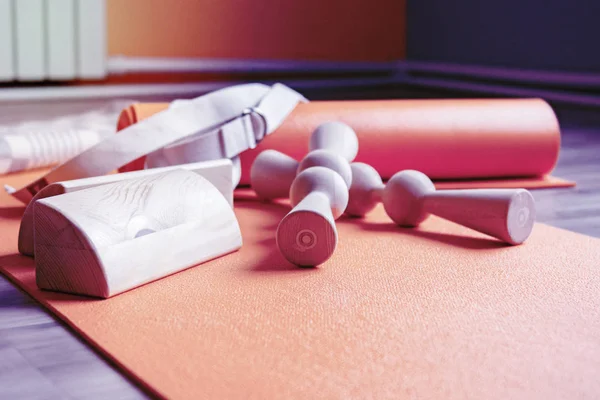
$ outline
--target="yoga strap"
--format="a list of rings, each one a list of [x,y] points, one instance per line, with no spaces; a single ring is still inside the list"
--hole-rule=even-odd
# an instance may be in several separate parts
[[[243,151],[254,148],[264,137],[274,131],[300,102],[308,102],[303,96],[282,84],[266,85],[253,83],[229,87],[189,100],[175,102],[171,107],[133,125],[102,141],[55,168],[42,177],[18,190],[6,186],[8,193],[27,205],[39,190],[52,183],[107,174],[141,157],[148,155],[146,164],[149,168],[225,158],[235,158]]]

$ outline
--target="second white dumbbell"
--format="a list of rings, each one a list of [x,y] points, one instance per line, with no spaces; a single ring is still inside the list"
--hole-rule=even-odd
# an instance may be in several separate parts
[[[260,153],[252,164],[250,175],[252,188],[260,198],[267,200],[279,198],[287,198],[293,181],[297,174],[310,167],[321,166],[332,169],[342,176],[345,182],[350,186],[352,178],[349,162],[353,161],[358,151],[358,139],[352,128],[340,122],[327,122],[317,127],[310,137],[309,148],[309,153],[299,162],[285,154],[275,150],[266,150]]]
[[[379,202],[383,203],[387,215],[399,226],[416,227],[431,214],[435,215],[499,239],[513,245],[521,244],[528,238],[532,230],[536,215],[534,199],[530,192],[524,189],[473,189],[436,191],[434,184],[426,175],[418,171],[408,170],[398,172],[384,185],[378,173],[371,166],[361,163],[353,163],[351,167],[353,175],[353,180],[349,193],[349,203],[345,212],[352,216],[363,216],[373,209]]]

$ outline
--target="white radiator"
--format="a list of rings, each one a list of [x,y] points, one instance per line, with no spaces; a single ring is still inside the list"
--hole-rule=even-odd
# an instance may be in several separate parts
[[[106,13],[104,0],[0,0],[0,82],[21,81],[28,81],[92,79],[103,79],[106,75],[107,54],[106,45]]]

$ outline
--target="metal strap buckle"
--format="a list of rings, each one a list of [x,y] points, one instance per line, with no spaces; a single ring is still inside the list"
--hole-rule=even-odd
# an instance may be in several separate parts
[[[265,115],[262,110],[257,107],[252,107],[242,110],[242,117],[249,115],[255,115],[259,117],[262,121],[263,130],[259,134],[255,133],[253,138],[248,138],[250,143],[257,143],[261,141],[269,132],[267,119]]]

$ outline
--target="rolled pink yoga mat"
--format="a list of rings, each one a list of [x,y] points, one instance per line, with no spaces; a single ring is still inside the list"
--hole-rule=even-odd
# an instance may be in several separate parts
[[[249,173],[252,162],[261,151],[274,148],[299,160],[308,152],[308,140],[311,133],[320,123],[333,120],[341,121],[351,126],[357,133],[359,140],[359,152],[355,161],[371,164],[386,179],[402,169],[416,169],[428,175],[441,188],[513,187],[540,188],[573,186],[575,183],[549,176],[558,159],[560,144],[560,128],[554,110],[542,99],[470,99],[432,100],[417,100],[314,101],[299,105],[277,130],[267,137],[254,149],[245,152],[241,155],[242,173],[240,185],[250,185]],[[168,103],[139,103],[126,108],[120,116],[118,129],[122,129],[168,107]],[[121,171],[142,168],[142,159],[121,169]]]

